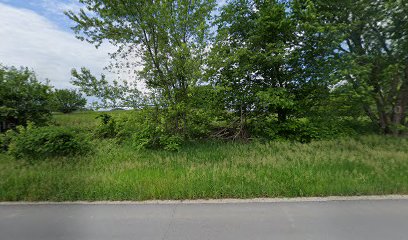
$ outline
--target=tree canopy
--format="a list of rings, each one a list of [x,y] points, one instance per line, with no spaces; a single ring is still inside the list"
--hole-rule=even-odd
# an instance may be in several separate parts
[[[1,125],[0,130],[3,131],[14,128],[18,125],[25,125],[29,122],[40,124],[46,123],[50,116],[50,106],[51,88],[48,84],[38,81],[34,72],[26,68],[22,68],[6,67],[0,66],[0,119]]]
[[[72,83],[79,91],[64,89],[54,90],[49,84],[38,81],[33,71],[24,68],[0,67],[0,111],[3,131],[18,125],[46,124],[51,111],[71,112],[82,108],[88,99],[96,99],[93,107],[107,109],[130,108],[135,110],[128,115],[115,116],[105,113],[100,116],[101,122],[92,130],[96,138],[115,138],[121,143],[127,141],[137,148],[162,148],[176,151],[183,141],[199,141],[208,139],[249,141],[255,138],[262,141],[283,140],[305,142],[320,139],[378,133],[402,136],[408,133],[407,111],[408,105],[408,2],[403,0],[230,0],[217,7],[216,0],[143,0],[139,1],[121,0],[79,0],[84,8],[77,12],[69,11],[65,14],[73,21],[76,37],[98,47],[107,42],[118,49],[109,56],[113,58],[109,69],[135,73],[136,79],[110,79],[105,75],[95,76],[85,66],[80,69],[72,69]],[[147,88],[142,91],[137,87],[140,81]]]
[[[139,1],[113,0],[90,0],[82,2],[91,13],[87,13],[82,9],[78,15],[71,11],[67,12],[68,17],[78,24],[74,28],[80,39],[84,39],[98,46],[104,41],[108,41],[119,48],[113,56],[118,62],[119,67],[134,66],[134,58],[139,58],[142,62],[143,68],[137,75],[144,80],[148,88],[154,89],[162,98],[162,104],[174,110],[170,113],[174,131],[185,132],[188,96],[189,88],[194,86],[202,79],[203,63],[207,41],[209,37],[209,21],[215,4],[215,0],[181,0],[153,1],[149,0]],[[120,64],[122,59],[126,59],[124,65]]]
[[[83,97],[81,93],[75,90],[65,89],[56,89],[56,90],[52,92],[51,104],[54,111],[56,111],[64,113],[70,113],[84,108],[87,102],[87,100]]]
[[[256,133],[257,129],[273,128],[282,130],[282,134],[288,134],[287,127],[293,132],[300,130],[289,126],[302,126],[307,123],[309,129],[313,125],[345,117],[357,118],[366,115],[383,133],[398,135],[405,130],[408,95],[408,70],[407,3],[403,0],[394,1],[386,0],[371,1],[367,0],[345,1],[311,0],[231,0],[214,12],[215,1],[190,0],[168,1],[82,0],[87,12],[83,9],[79,13],[67,12],[68,17],[76,23],[74,29],[78,37],[98,46],[106,40],[119,48],[112,56],[116,61],[116,67],[132,67],[140,63],[143,68],[138,74],[139,79],[144,81],[152,93],[149,103],[157,103],[169,131],[187,136],[194,127],[190,123],[203,106],[217,106],[207,119],[224,119],[235,137],[245,138]],[[120,99],[115,93],[126,91],[114,82],[116,92],[106,90],[107,82],[103,76],[99,82],[83,69],[80,74],[73,72],[77,85],[82,85],[85,92],[93,89],[94,95],[112,93],[112,99]],[[204,84],[219,103],[207,99],[205,103],[198,99]]]

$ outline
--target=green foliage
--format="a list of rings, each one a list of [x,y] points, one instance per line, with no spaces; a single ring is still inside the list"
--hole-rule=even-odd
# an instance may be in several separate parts
[[[50,118],[50,108],[49,104],[50,96],[50,86],[49,86],[38,81],[34,73],[26,68],[17,69],[13,67],[4,67],[0,65],[0,132],[6,131],[7,129],[14,128],[19,125],[26,125],[29,121],[36,124],[43,124]]]
[[[116,65],[125,69],[129,69],[134,66],[134,57],[141,57],[142,70],[137,72],[138,76],[143,79],[147,86],[162,98],[161,104],[171,109],[166,113],[172,115],[170,123],[173,132],[179,132],[184,135],[185,130],[188,99],[188,92],[191,86],[195,86],[203,78],[202,74],[205,63],[206,48],[210,34],[210,25],[211,13],[215,6],[215,0],[174,0],[154,2],[146,1],[131,1],[92,0],[83,2],[88,11],[82,11],[78,14],[70,11],[65,14],[76,23],[74,29],[79,37],[98,46],[105,40],[119,47],[117,52],[112,55],[116,61]]]
[[[118,138],[122,141],[130,143],[135,149],[164,149],[172,151],[178,151],[183,141],[183,137],[167,129],[167,122],[163,114],[159,114],[160,109],[146,108],[146,109],[134,111],[131,115],[124,115],[118,118],[117,119],[117,124]]]
[[[138,52],[143,67],[137,76],[144,80],[150,92],[146,97],[144,109],[130,119],[115,118],[98,126],[99,136],[132,139],[136,147],[160,148],[187,140],[208,139],[243,139],[262,138],[308,142],[314,139],[322,139],[373,132],[372,124],[367,123],[365,115],[385,133],[402,134],[406,129],[406,111],[408,107],[408,77],[406,29],[397,29],[408,24],[402,13],[408,9],[401,1],[378,1],[374,4],[367,0],[348,1],[310,0],[306,1],[296,0],[287,1],[273,0],[232,0],[223,5],[215,18],[216,36],[211,40],[210,25],[214,1],[165,1],[152,4],[143,0],[133,4],[121,1],[93,0],[83,2],[88,10],[80,13],[68,12],[67,16],[77,24],[74,28],[79,38],[99,46],[106,39],[120,48],[112,56],[117,61],[115,66],[125,68],[134,67],[132,59]],[[107,99],[116,106],[116,101],[123,102],[126,94],[126,84],[122,86],[116,82],[110,85],[103,75],[99,80],[86,69],[82,67],[81,72],[73,71],[74,81],[85,93]]]
[[[100,124],[100,120],[96,119],[101,113],[96,111],[92,111],[86,110],[88,111],[84,111],[74,112],[69,114],[53,113],[53,116],[52,121],[54,125],[59,126],[64,126],[76,128],[80,129],[87,132],[91,132]],[[110,112],[110,114],[116,114],[116,112]]]
[[[17,131],[8,131],[0,136],[0,148],[17,158],[35,159],[50,158],[83,159],[87,163],[84,168],[71,165],[58,166],[42,164],[21,172],[24,166],[2,152],[0,164],[0,180],[0,200],[42,199],[120,199],[238,197],[308,196],[342,194],[407,193],[407,139],[381,136],[359,136],[380,132],[396,135],[408,133],[408,22],[406,1],[398,0],[306,0],[230,0],[219,9],[212,29],[215,0],[173,0],[157,1],[81,0],[85,8],[77,13],[70,11],[66,15],[76,23],[74,30],[79,38],[97,46],[107,41],[119,48],[112,55],[115,69],[134,71],[137,58],[142,66],[136,77],[144,82],[150,93],[143,96],[134,82],[108,81],[104,75],[97,79],[88,69],[72,70],[73,84],[82,91],[57,90],[51,95],[51,87],[38,81],[33,71],[0,66],[0,132],[17,126]],[[29,122],[37,126],[47,122],[51,107],[62,112],[70,112],[84,106],[85,102],[80,93],[98,98],[97,107],[114,109],[128,107],[137,110],[65,114],[55,114],[54,119],[57,126],[33,127]],[[83,155],[91,150],[89,141],[80,134],[80,130],[96,138],[95,156]],[[213,140],[245,140],[246,145],[233,142],[221,143]],[[154,149],[158,151],[137,151],[141,149]],[[60,185],[68,186],[62,193]],[[216,31],[215,39],[210,33]]]
[[[206,109],[199,108],[197,109],[192,109],[192,110],[188,115],[187,123],[188,127],[187,126],[188,132],[188,136],[193,139],[196,139],[209,137],[212,131],[212,125],[215,120],[216,120],[216,116],[212,115],[211,112],[204,110]]]
[[[16,137],[18,133],[14,130],[10,129],[11,130],[8,130],[4,133],[0,133],[0,152],[7,152],[10,144],[11,144],[12,140]]]
[[[270,88],[264,91],[259,91],[256,95],[259,101],[256,105],[261,113],[260,115],[266,113],[278,113],[278,121],[281,123],[285,123],[287,119],[287,115],[296,111],[296,102],[294,94],[291,94],[287,89],[283,88]]]
[[[233,0],[224,5],[216,22],[218,29],[217,36],[209,58],[209,66],[208,73],[212,82],[224,90],[223,92],[225,108],[235,113],[240,120],[241,129],[257,127],[250,125],[262,118],[276,115],[280,126],[293,125],[285,123],[288,119],[295,117],[301,118],[306,116],[302,113],[302,108],[306,108],[324,101],[324,97],[319,96],[320,92],[328,91],[328,80],[315,72],[320,72],[320,62],[312,61],[315,57],[320,56],[320,49],[307,45],[312,39],[307,38],[314,34],[306,35],[306,27],[302,23],[313,20],[313,8],[298,7],[304,9],[298,12],[294,3],[274,0],[262,1]]]
[[[335,139],[347,137],[355,137],[363,135],[375,134],[377,129],[375,125],[366,117],[336,116],[322,116],[318,115],[305,118],[291,118],[284,122],[279,122],[276,115],[272,115],[265,117],[260,117],[252,119],[249,124],[252,135],[265,140],[292,141],[306,143],[316,140],[322,140]]]
[[[277,137],[283,139],[282,138],[303,143],[308,143],[319,138],[318,133],[318,129],[310,124],[307,119],[299,119],[295,120],[290,120],[283,123],[279,123],[276,130],[276,135]]]
[[[111,83],[109,83],[104,74],[101,75],[100,79],[98,79],[93,75],[91,74],[90,70],[83,67],[79,73],[76,69],[72,69],[71,73],[73,78],[72,84],[80,88],[80,90],[88,96],[96,97],[100,101],[93,102],[94,108],[113,108],[128,107],[136,109],[140,107],[142,102],[141,92],[137,89],[135,83],[130,83],[127,81],[123,81],[120,84],[116,79]]]
[[[182,141],[183,143],[183,139],[181,136],[175,135],[162,135],[159,140],[160,144],[163,148],[164,149],[170,151],[179,151],[181,147]]]
[[[339,84],[346,84],[353,90],[348,93],[361,99],[360,104],[371,121],[379,127],[383,133],[397,135],[402,133],[393,126],[407,125],[405,115],[408,102],[408,52],[406,51],[408,31],[406,27],[408,23],[407,18],[401,18],[401,14],[408,12],[407,4],[402,1],[388,1],[384,0],[378,1],[374,4],[370,0],[347,1],[325,1],[312,1],[317,12],[318,16],[317,24],[321,26],[328,26],[336,30],[329,33],[321,34],[326,38],[331,39],[335,45],[331,45],[324,54],[329,57],[333,58],[337,61],[327,66]]]
[[[95,131],[95,135],[98,137],[103,138],[112,138],[116,137],[117,134],[116,123],[114,119],[111,115],[104,113],[105,114],[101,114],[95,118],[100,119],[100,124],[96,127]]]
[[[94,145],[95,150],[93,154],[82,155],[66,158],[63,164],[56,161],[46,161],[41,163],[27,164],[17,161],[6,155],[0,153],[0,201],[130,201],[160,199],[192,199],[292,197],[403,194],[408,194],[408,139],[374,135],[355,138],[348,137],[333,140],[315,141],[305,144],[278,141],[262,143],[254,141],[246,144],[229,142],[210,142],[186,145],[177,152],[159,151],[139,151],[128,145],[116,143],[110,140],[98,140]]]
[[[72,129],[67,128],[50,126],[48,127],[34,127],[30,125],[26,128],[20,127],[18,129],[18,134],[12,136],[11,141],[9,145],[8,152],[17,159],[41,160],[47,158],[63,157],[76,155],[85,154],[91,151],[91,147],[88,140]]]
[[[276,117],[270,116],[263,119],[256,119],[250,124],[251,128],[252,134],[267,140],[288,141],[294,141],[303,143],[307,143],[317,139],[328,138],[322,136],[318,129],[307,119],[290,119],[284,122],[279,122]]]
[[[174,151],[179,149],[184,141],[183,137],[170,131],[166,127],[168,122],[163,117],[164,113],[158,113],[158,109],[150,108],[146,108],[142,110],[120,111],[115,111],[107,113],[86,112],[76,113],[68,115],[55,115],[56,123],[60,126],[70,126],[82,131],[89,132],[90,135],[98,138],[98,142],[101,139],[112,139],[113,142],[131,146],[135,149],[164,149]]]
[[[188,107],[189,111],[187,115],[187,132],[188,137],[192,139],[209,138],[213,132],[216,128],[220,127],[220,121],[226,120],[228,114],[225,108],[222,100],[223,96],[222,91],[218,88],[211,85],[207,85],[203,86],[198,86],[190,88],[190,94],[189,98]]]
[[[406,26],[406,20],[400,16],[407,8],[402,2],[378,1],[375,5],[366,0],[333,2],[328,0],[291,1],[269,0],[264,1],[248,0],[232,0],[221,6],[214,22],[210,17],[215,1],[167,1],[151,4],[143,0],[133,4],[121,1],[94,0],[83,2],[88,10],[80,13],[68,12],[67,16],[77,24],[74,28],[79,38],[99,46],[106,39],[120,47],[112,56],[120,68],[134,67],[132,60],[136,51],[142,60],[143,69],[137,73],[151,91],[145,104],[157,107],[153,123],[139,123],[142,134],[137,135],[141,145],[160,146],[160,136],[180,136],[185,140],[227,136],[226,139],[268,137],[303,141],[357,132],[353,130],[340,130],[349,124],[343,119],[353,118],[354,128],[361,123],[356,120],[366,114],[385,133],[401,134],[405,131],[406,121],[405,112],[408,107],[408,72],[405,30],[398,31],[398,26]],[[100,80],[92,76],[89,71],[83,68],[80,73],[73,71],[74,81],[85,92],[115,101],[122,98],[126,88],[117,84],[110,85],[103,75]],[[210,26],[212,22],[216,28],[215,38],[211,39]]]
[[[85,98],[83,97],[81,93],[77,92],[76,90],[62,89],[56,89],[52,94],[52,109],[59,112],[66,113],[70,113],[77,110],[84,108],[87,102]]]

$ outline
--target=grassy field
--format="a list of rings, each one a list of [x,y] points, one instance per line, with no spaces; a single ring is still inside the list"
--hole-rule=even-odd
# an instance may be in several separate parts
[[[95,151],[91,154],[74,158],[52,159],[30,164],[22,160],[16,160],[5,154],[0,154],[0,201],[25,200],[29,201],[50,200],[56,201],[73,200],[126,200],[236,198],[352,195],[408,194],[408,139],[377,136],[363,136],[365,137],[323,141],[317,141],[307,144],[280,142],[263,143],[253,142],[248,144],[211,142],[191,144],[182,148],[179,152],[172,152],[148,150],[138,151],[125,144],[120,145],[111,140],[95,140]],[[55,115],[55,121],[59,124],[75,124],[82,127],[98,123],[94,119],[98,113],[89,114]]]
[[[94,111],[82,112],[78,112],[70,114],[64,114],[60,113],[56,114],[53,114],[53,117],[52,122],[57,125],[75,127],[86,129],[91,129],[97,126],[100,121],[96,118],[103,113],[106,113],[113,116],[118,116],[124,114],[128,114],[132,111],[122,111],[118,110],[120,111],[100,112]]]

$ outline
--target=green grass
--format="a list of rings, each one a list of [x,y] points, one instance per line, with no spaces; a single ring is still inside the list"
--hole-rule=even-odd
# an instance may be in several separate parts
[[[345,139],[313,142],[309,144],[274,142],[267,144],[253,142],[249,144],[229,143],[211,143],[191,144],[182,148],[180,152],[152,151],[138,151],[126,145],[119,145],[110,140],[95,141],[95,152],[86,156],[61,159],[50,159],[31,164],[21,160],[16,160],[4,154],[0,155],[0,201],[13,201],[24,200],[29,201],[50,200],[54,201],[75,200],[135,200],[158,199],[196,199],[219,198],[283,197],[349,195],[408,194],[408,139],[377,136],[366,136],[356,139]],[[64,123],[75,121],[65,115]],[[78,119],[77,124],[87,124]]]
[[[100,114],[106,113],[113,116],[118,116],[124,114],[129,114],[132,112],[130,111],[122,111],[117,111],[99,112],[95,111],[77,112],[75,112],[70,114],[54,113],[53,116],[52,122],[57,125],[75,127],[87,129],[91,129],[97,126],[100,122],[97,118]]]

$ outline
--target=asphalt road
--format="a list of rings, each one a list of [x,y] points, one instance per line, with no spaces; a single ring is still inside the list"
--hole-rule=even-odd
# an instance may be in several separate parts
[[[80,239],[94,240],[115,239],[133,239],[142,240],[169,239],[180,240],[187,239],[191,240],[218,239],[228,240],[285,239],[309,239],[313,240],[324,239],[371,239],[408,239],[408,200],[386,200],[364,201],[357,201],[299,202],[259,203],[187,204],[93,204],[9,205],[0,205],[0,240],[29,239],[35,240]]]

